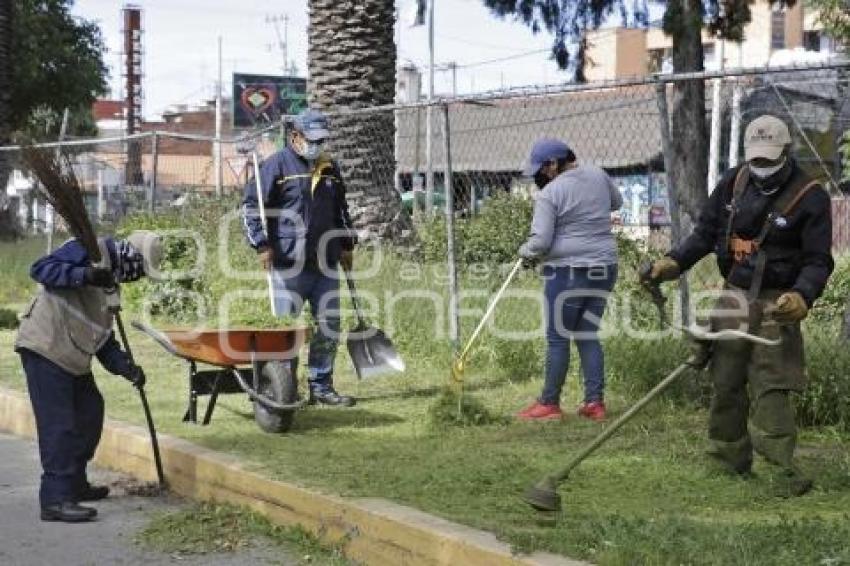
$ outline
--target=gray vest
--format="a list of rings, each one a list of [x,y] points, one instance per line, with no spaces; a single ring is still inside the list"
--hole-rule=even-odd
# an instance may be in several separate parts
[[[15,344],[15,349],[28,349],[42,356],[74,375],[85,375],[91,372],[91,359],[110,337],[113,324],[113,314],[109,305],[115,303],[117,289],[110,295],[102,287],[84,286],[79,288],[67,289],[40,287],[39,292],[24,312]],[[103,258],[101,266],[110,267],[109,255],[103,241],[98,241]]]

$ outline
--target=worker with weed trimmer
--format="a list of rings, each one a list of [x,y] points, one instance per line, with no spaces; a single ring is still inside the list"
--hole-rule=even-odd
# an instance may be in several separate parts
[[[344,185],[337,166],[323,149],[330,134],[326,116],[309,108],[295,117],[286,147],[255,166],[255,177],[245,187],[242,211],[245,233],[250,245],[256,251],[263,270],[269,272],[273,314],[277,316],[298,316],[307,300],[317,327],[310,344],[308,362],[310,402],[339,406],[354,406],[355,398],[338,393],[334,387],[333,374],[340,329],[338,265],[350,272],[356,237],[349,214]]]
[[[80,522],[94,519],[97,510],[78,503],[101,500],[109,494],[108,486],[93,486],[88,481],[86,469],[100,441],[104,418],[104,402],[91,371],[92,357],[96,357],[108,372],[123,376],[139,389],[145,384],[145,373],[120,346],[112,330],[119,293],[117,284],[139,280],[143,276],[156,273],[161,255],[161,240],[153,231],[135,231],[125,239],[100,238],[96,241],[102,258],[94,265],[84,245],[76,238],[68,241],[52,253],[37,260],[31,267],[30,274],[40,285],[39,291],[23,315],[14,347],[21,357],[36,423],[39,448],[43,471],[40,489],[41,519],[47,521]]]
[[[763,338],[782,341],[781,347],[772,348],[740,340],[714,341],[711,362],[713,391],[709,415],[710,457],[728,473],[750,475],[754,449],[768,461],[782,468],[780,493],[802,496],[813,484],[797,467],[794,458],[797,431],[790,393],[803,391],[805,383],[801,322],[821,294],[834,267],[831,251],[832,237],[830,199],[826,192],[801,169],[791,154],[791,137],[787,125],[776,116],[762,115],[747,125],[744,138],[745,163],[726,172],[705,204],[693,233],[664,257],[654,262],[645,277],[651,282],[675,280],[709,252],[715,252],[718,265],[726,284],[710,319],[714,330],[739,328]]]
[[[599,324],[617,277],[617,249],[612,230],[611,213],[622,207],[622,196],[608,175],[597,166],[577,163],[576,156],[566,143],[556,139],[543,138],[533,145],[524,174],[533,178],[540,191],[536,199],[529,239],[520,247],[519,254],[527,264],[543,263],[547,347],[544,385],[540,397],[516,416],[523,420],[561,419],[560,399],[570,362],[570,341],[575,339],[584,377],[584,398],[577,411],[580,416],[598,421],[605,419],[604,388],[604,357],[597,333]]]

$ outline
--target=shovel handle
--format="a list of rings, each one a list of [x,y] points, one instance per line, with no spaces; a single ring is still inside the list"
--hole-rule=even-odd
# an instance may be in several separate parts
[[[351,298],[357,317],[359,326],[365,326],[365,320],[360,306],[359,297],[352,278],[348,270],[344,268],[343,269]]]

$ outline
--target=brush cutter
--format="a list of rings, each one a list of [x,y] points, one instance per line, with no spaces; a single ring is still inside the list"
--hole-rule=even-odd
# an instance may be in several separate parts
[[[571,472],[575,468],[610,438],[649,403],[677,379],[688,368],[703,370],[710,360],[711,352],[708,346],[712,341],[732,339],[744,339],[757,344],[775,346],[780,344],[780,340],[770,340],[738,330],[723,330],[716,332],[710,332],[696,326],[686,328],[676,325],[669,326],[682,331],[702,347],[659,383],[654,388],[611,424],[581,450],[560,469],[545,477],[524,493],[523,500],[536,510],[546,512],[553,512],[561,510],[561,498],[557,491],[559,484],[566,480]]]
[[[466,361],[471,349],[493,312],[499,300],[523,264],[524,259],[520,258],[515,263],[512,269],[500,288],[494,296],[487,308],[482,318],[470,337],[465,347],[453,362],[451,370],[451,379],[458,387],[462,387]]]

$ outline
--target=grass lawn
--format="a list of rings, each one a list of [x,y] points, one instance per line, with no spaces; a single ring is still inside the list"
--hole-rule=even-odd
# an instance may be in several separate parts
[[[36,285],[29,276],[29,267],[36,258],[44,254],[47,242],[41,237],[32,237],[14,242],[0,242],[0,270],[3,274],[3,282],[0,286],[0,307],[8,306],[20,307],[31,297]],[[61,236],[56,236],[60,239],[57,244],[62,242]]]
[[[705,413],[681,410],[659,402],[574,472],[562,490],[565,506],[555,525],[545,524],[517,498],[526,487],[559,464],[600,430],[600,425],[569,418],[560,423],[513,423],[439,431],[431,428],[426,414],[445,378],[445,368],[414,367],[404,376],[357,384],[347,360],[341,360],[340,390],[358,395],[360,402],[354,409],[310,408],[298,413],[292,432],[279,436],[262,433],[254,423],[246,396],[222,396],[210,427],[190,426],[179,422],[185,407],[185,364],[169,356],[143,336],[133,333],[134,346],[149,375],[148,392],[159,430],[240,457],[253,468],[275,477],[336,494],[386,497],[461,522],[493,531],[523,550],[544,549],[605,564],[657,563],[662,564],[838,564],[850,562],[850,439],[829,430],[804,431],[801,442],[802,463],[818,482],[813,494],[795,500],[774,497],[772,469],[759,464],[753,481],[730,479],[704,468],[701,457]],[[513,382],[474,373],[468,376],[477,396],[492,410],[507,416],[536,394],[538,381]],[[97,372],[110,417],[143,425],[143,417],[136,394],[122,379]],[[24,386],[20,365],[12,352],[13,332],[0,332],[0,383],[21,390]],[[611,402],[616,413],[626,406],[615,398]],[[577,401],[577,391],[572,386],[568,398]]]
[[[486,426],[434,428],[428,414],[447,378],[452,353],[445,338],[434,338],[430,329],[435,315],[426,302],[408,305],[395,313],[390,333],[408,364],[407,373],[358,383],[343,349],[337,360],[337,389],[359,397],[354,409],[308,408],[297,413],[293,430],[283,436],[263,433],[255,424],[246,395],[221,396],[210,427],[194,426],[181,423],[187,400],[186,366],[143,335],[131,330],[134,351],[149,376],[147,389],[158,430],[241,458],[246,465],[272,477],[340,495],[383,497],[496,533],[522,550],[546,550],[602,564],[850,564],[850,436],[836,428],[802,430],[799,452],[802,466],[817,482],[813,493],[798,499],[780,499],[774,493],[779,479],[772,468],[757,460],[755,480],[732,479],[708,468],[703,460],[706,412],[659,399],[574,472],[561,489],[565,509],[554,522],[544,521],[519,499],[523,490],[564,462],[603,428],[570,415],[561,422],[519,423],[508,418],[539,394],[542,338],[526,342],[485,337],[467,368],[467,390],[503,420]],[[612,342],[608,342],[610,383],[607,400],[615,416],[635,400],[632,387],[636,374],[645,382],[657,382],[681,360],[681,351],[658,345]],[[109,417],[143,425],[145,420],[135,391],[122,379],[97,370]],[[364,283],[364,293],[398,292],[411,287],[401,258],[391,258],[375,279]],[[535,329],[540,317],[521,297],[506,301],[497,311],[496,327]],[[0,384],[22,390],[25,386],[18,358],[12,351],[14,332],[3,330],[0,334]],[[570,409],[581,400],[574,362],[563,402]],[[540,282],[526,275],[514,287],[538,291]],[[424,289],[444,293],[445,281],[425,279]],[[460,307],[481,309],[487,296],[463,302]],[[5,289],[8,302],[23,303],[20,290]],[[479,315],[464,316],[461,327],[468,333]],[[476,284],[478,288],[496,289],[498,276]],[[476,286],[466,274],[460,288]],[[16,269],[26,270],[30,257]],[[251,283],[261,291],[263,280]]]

